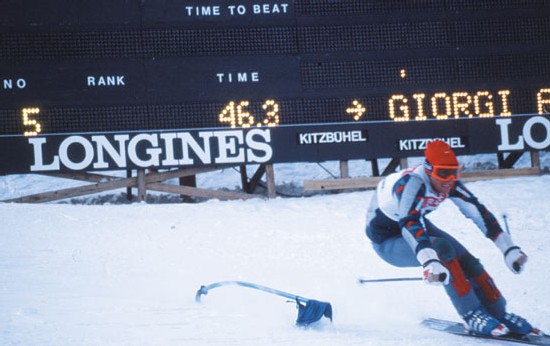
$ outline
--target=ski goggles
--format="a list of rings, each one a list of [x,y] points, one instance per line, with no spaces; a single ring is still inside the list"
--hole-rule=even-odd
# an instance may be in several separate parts
[[[438,180],[447,182],[448,181],[454,181],[459,179],[460,177],[460,166],[433,165],[431,171],[432,176]]]

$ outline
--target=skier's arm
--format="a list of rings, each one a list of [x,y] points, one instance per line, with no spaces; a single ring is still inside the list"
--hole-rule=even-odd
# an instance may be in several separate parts
[[[421,179],[413,175],[406,175],[397,181],[394,187],[394,193],[398,201],[399,223],[403,236],[414,252],[416,254],[423,249],[427,248],[431,248],[431,243],[427,234],[421,221],[422,213],[422,206],[425,193],[426,187]]]
[[[457,181],[455,184],[455,188],[451,191],[449,197],[457,206],[464,216],[472,220],[483,233],[488,238],[494,241],[503,233],[502,229],[494,215],[482,204],[478,200],[476,196],[467,189],[461,181]]]
[[[520,273],[527,260],[527,256],[521,250],[512,240],[509,234],[504,232],[494,215],[482,204],[478,201],[477,197],[466,188],[462,182],[457,181],[454,188],[451,192],[449,197],[458,207],[461,212],[468,218],[472,220],[484,234],[487,238],[491,239],[504,255],[506,264],[511,271],[515,273]]]
[[[444,267],[440,261],[436,251],[432,248],[432,244],[421,220],[423,212],[422,208],[426,187],[421,179],[413,175],[406,175],[397,181],[394,187],[394,192],[399,204],[399,212],[400,218],[399,222],[402,234],[404,238],[414,252],[419,262],[423,267],[423,277],[426,282],[430,284],[448,284],[450,276],[448,270]]]

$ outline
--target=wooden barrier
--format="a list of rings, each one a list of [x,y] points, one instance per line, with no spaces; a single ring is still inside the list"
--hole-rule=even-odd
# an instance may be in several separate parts
[[[349,174],[347,163],[344,166],[341,162],[341,179],[315,180],[307,180],[303,182],[304,190],[309,191],[336,190],[373,189],[384,176],[394,171],[399,166],[403,169],[408,168],[408,162],[406,158],[393,158],[384,172],[381,176],[352,178],[348,178]],[[536,176],[541,174],[539,152],[530,152],[531,168],[509,168],[479,171],[467,171],[461,173],[461,180],[466,182],[484,180],[497,179],[522,176]],[[499,166],[510,167],[518,160],[521,155],[517,155],[514,153],[505,158],[501,154],[499,157]],[[376,162],[373,163],[373,171],[378,172],[378,166]]]
[[[76,187],[41,193],[5,200],[1,202],[32,203],[36,203],[47,202],[76,197],[123,188],[138,188],[138,201],[145,200],[147,190],[166,192],[194,197],[213,198],[224,200],[244,199],[256,198],[260,196],[243,193],[218,190],[210,190],[187,186],[183,186],[166,184],[161,182],[169,179],[185,177],[203,173],[210,172],[221,169],[220,167],[213,167],[209,168],[200,168],[180,169],[163,172],[155,172],[147,173],[143,170],[138,170],[137,176],[125,178],[95,173],[85,173],[79,172],[67,174],[60,173],[48,174],[50,176],[90,182],[91,184]]]
[[[375,177],[347,178],[327,180],[306,180],[303,185],[305,191],[336,190],[363,189],[373,189],[384,176],[379,176]],[[474,181],[496,179],[523,176],[533,176],[540,175],[540,169],[536,168],[520,168],[518,169],[504,169],[498,170],[476,171],[462,172],[462,181]]]
[[[2,202],[31,203],[47,202],[98,193],[117,189],[126,188],[129,198],[133,187],[138,189],[138,201],[145,201],[148,190],[182,195],[184,201],[191,201],[195,197],[199,198],[227,200],[258,198],[263,196],[253,193],[264,173],[267,181],[266,196],[272,198],[276,197],[275,174],[273,164],[260,165],[250,181],[247,177],[245,166],[241,166],[241,179],[243,192],[207,189],[195,187],[195,175],[230,168],[228,167],[189,168],[171,170],[162,172],[138,170],[136,177],[129,174],[126,178],[96,173],[52,173],[46,175],[88,182],[91,184],[19,197],[1,201]],[[327,180],[307,180],[303,182],[304,191],[344,190],[373,189],[384,176],[394,171],[399,167],[404,168],[408,167],[407,158],[393,158],[381,175],[369,177],[349,178],[349,169],[347,161],[340,161],[340,178]],[[462,172],[462,181],[473,181],[525,176],[535,176],[541,174],[538,152],[531,152],[531,168],[507,168],[491,170]],[[506,162],[506,166],[512,165],[520,157],[515,154],[512,161],[511,155],[506,158],[500,156],[498,161]],[[162,182],[174,178],[180,178],[180,185],[167,184]],[[374,172],[378,175],[378,164],[375,160],[371,160]]]

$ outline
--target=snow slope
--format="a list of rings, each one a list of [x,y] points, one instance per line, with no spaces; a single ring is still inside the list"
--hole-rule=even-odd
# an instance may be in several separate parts
[[[423,329],[418,325],[423,317],[458,319],[442,289],[417,282],[382,283],[358,286],[357,277],[373,278],[419,276],[419,269],[398,269],[385,264],[376,256],[363,232],[365,211],[373,191],[365,191],[298,198],[255,199],[246,201],[210,201],[194,204],[119,204],[93,205],[54,203],[38,205],[0,204],[0,345],[294,345],[474,345],[488,343]],[[549,175],[470,183],[468,185],[497,216],[507,212],[513,237],[530,257],[525,273],[513,276],[505,266],[501,254],[468,220],[456,215],[457,209],[447,201],[430,217],[433,221],[459,238],[480,258],[509,302],[510,310],[527,317],[542,329],[549,330],[550,269],[547,264],[550,248],[549,228],[550,216]],[[334,310],[334,323],[324,320],[313,328],[303,329],[293,326],[298,313],[294,304],[280,297],[242,287],[229,286],[214,289],[197,304],[194,299],[199,286],[226,280],[248,281],[306,297],[330,302]],[[21,177],[7,176],[0,179],[1,197],[15,196],[32,188],[22,182]],[[26,176],[30,185],[49,184],[40,178]]]

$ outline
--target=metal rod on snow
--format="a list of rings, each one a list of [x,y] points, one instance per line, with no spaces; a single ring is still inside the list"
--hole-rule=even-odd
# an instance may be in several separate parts
[[[423,279],[419,277],[402,277],[400,278],[393,278],[373,279],[358,279],[358,283],[361,284],[370,283],[385,282],[389,282],[410,281],[422,281]]]
[[[268,287],[260,285],[247,282],[239,281],[221,281],[223,282],[218,282],[208,285],[200,287],[196,294],[195,298],[196,302],[201,302],[201,296],[207,294],[209,290],[219,287],[229,285],[234,285],[246,287],[270,293],[277,295],[303,303],[308,303],[309,299],[298,296],[285,292]]]

